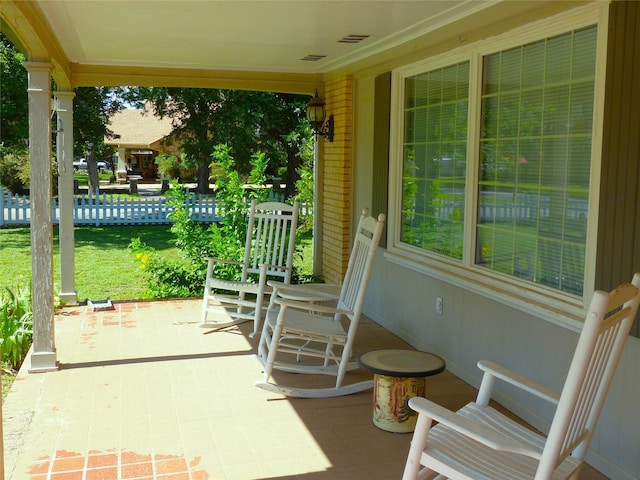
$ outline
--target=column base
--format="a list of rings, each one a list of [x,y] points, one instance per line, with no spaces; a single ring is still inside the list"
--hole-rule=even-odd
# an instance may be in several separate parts
[[[55,371],[59,369],[56,352],[32,352],[31,355],[31,365],[27,372],[32,373],[40,373],[44,372]]]
[[[58,295],[59,299],[66,305],[74,305],[78,303],[77,298],[77,294],[74,290],[74,292],[65,293],[61,292]]]

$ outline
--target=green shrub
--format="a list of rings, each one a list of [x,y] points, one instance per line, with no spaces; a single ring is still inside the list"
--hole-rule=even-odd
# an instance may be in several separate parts
[[[18,369],[22,363],[31,345],[33,332],[30,288],[24,288],[20,289],[15,293],[7,287],[0,297],[0,321],[1,325],[0,334],[0,352],[3,364],[7,364],[14,369]]]
[[[144,272],[147,283],[147,290],[152,298],[176,298],[191,297],[201,294],[204,286],[203,282],[204,274],[201,267],[193,268],[188,261],[166,259],[155,249],[145,244],[140,238],[132,239],[129,249],[134,253],[140,269]]]
[[[155,160],[155,162],[158,166],[158,170],[161,176],[172,179],[177,179],[183,181],[193,181],[197,175],[197,169],[190,165],[182,159],[174,155],[158,155]]]
[[[0,184],[14,193],[23,193],[29,180],[29,155],[25,152],[6,152],[0,156]]]
[[[206,273],[206,256],[218,256],[213,246],[221,243],[216,241],[219,233],[215,224],[208,226],[192,221],[187,191],[175,180],[171,184],[171,188],[166,192],[167,204],[175,209],[168,215],[174,222],[170,231],[176,236],[175,244],[180,253],[180,259],[168,259],[153,248],[148,246],[139,238],[133,239],[129,247],[134,254],[140,270],[144,272],[147,282],[147,291],[152,298],[172,298],[191,297],[200,295],[204,289],[204,281]]]
[[[304,142],[303,146],[300,150],[299,155],[301,162],[299,167],[297,168],[298,178],[295,183],[295,191],[297,192],[294,196],[294,200],[300,202],[301,205],[313,206],[315,198],[314,187],[315,183],[314,168],[314,157],[315,149],[312,135],[310,136]],[[309,213],[305,214],[301,213],[299,221],[299,233],[313,233],[313,214]]]
[[[174,208],[169,217],[174,221],[171,231],[176,237],[176,245],[181,255],[180,260],[168,260],[138,238],[132,240],[130,247],[147,279],[148,293],[154,298],[187,297],[199,296],[203,292],[207,266],[206,257],[210,256],[214,257],[240,261],[243,257],[246,232],[247,201],[255,198],[259,201],[265,200],[269,190],[264,187],[265,179],[265,171],[268,162],[264,154],[260,153],[253,155],[251,163],[252,169],[249,179],[255,188],[246,190],[235,168],[235,163],[227,145],[219,145],[214,148],[212,168],[219,172],[225,172],[216,179],[216,203],[223,219],[220,223],[207,225],[199,223],[193,220],[186,190],[176,180],[172,181],[170,188],[166,193],[168,205]],[[241,273],[240,267],[231,265],[225,265],[217,271],[220,276],[232,280],[239,280]]]
[[[303,164],[299,170],[299,179],[296,183],[296,189],[298,193],[294,198],[294,200],[300,202],[301,205],[314,205],[314,182],[313,165]],[[313,214],[301,214],[299,221],[299,232],[304,233],[313,232]]]
[[[30,182],[30,159],[28,150],[24,149],[10,149],[0,145],[0,185],[17,194],[27,194]],[[55,158],[52,161],[52,179],[53,191],[57,193],[57,189],[59,174]]]

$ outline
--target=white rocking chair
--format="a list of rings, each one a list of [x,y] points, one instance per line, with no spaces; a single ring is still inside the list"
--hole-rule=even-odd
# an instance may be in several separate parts
[[[267,279],[272,277],[281,278],[285,284],[290,283],[291,279],[295,241],[299,212],[299,202],[293,205],[277,202],[258,203],[253,199],[249,212],[244,261],[240,262],[208,257],[208,266],[203,299],[201,327],[217,329],[253,320],[254,326],[252,336],[256,334],[259,330],[263,313],[266,309],[265,296],[271,294],[271,289],[267,284]],[[242,265],[241,281],[231,281],[215,277],[215,267],[217,263]],[[208,321],[208,315],[212,313],[213,321]]]
[[[430,478],[511,480],[526,479],[539,480],[577,478],[585,456],[613,376],[638,308],[640,297],[640,273],[636,273],[631,284],[624,284],[610,293],[595,291],[561,395],[489,362],[478,363],[484,374],[476,400],[455,413],[421,397],[410,398],[409,405],[419,414],[402,480]],[[547,438],[524,427],[488,406],[495,379],[504,380],[557,406]]]
[[[360,219],[344,280],[342,286],[321,284],[284,285],[269,281],[269,285],[273,286],[273,292],[259,344],[257,357],[264,366],[264,381],[255,383],[258,387],[287,396],[317,398],[344,395],[368,389],[373,386],[372,380],[342,386],[346,371],[359,367],[356,362],[349,362],[377,247],[381,236],[384,220],[383,213],[376,219],[369,216],[366,208]],[[288,372],[337,376],[335,387],[323,388],[299,388],[269,383],[274,369]],[[292,354],[296,360],[288,363],[282,359],[282,355]],[[338,300],[335,307],[326,303],[332,300]]]

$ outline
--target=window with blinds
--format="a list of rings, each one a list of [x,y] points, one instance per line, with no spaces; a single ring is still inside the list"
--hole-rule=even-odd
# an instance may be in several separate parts
[[[583,289],[595,77],[596,28],[592,27],[483,57],[482,87],[476,264],[504,273],[536,282],[570,293],[582,294]]]
[[[405,127],[401,241],[434,252],[461,259],[463,250],[464,209],[469,89],[469,61],[405,78]]]
[[[397,97],[396,117],[402,124],[402,142],[394,148],[402,162],[396,172],[401,177],[395,209],[399,214],[395,226],[400,247],[428,257],[435,254],[454,260],[463,268],[475,267],[474,272],[485,272],[546,286],[573,295],[583,295],[593,133],[597,40],[597,26],[589,26],[514,47],[488,50],[485,54],[476,49],[459,55],[449,65],[441,57],[433,68],[412,65],[396,76],[403,94]]]

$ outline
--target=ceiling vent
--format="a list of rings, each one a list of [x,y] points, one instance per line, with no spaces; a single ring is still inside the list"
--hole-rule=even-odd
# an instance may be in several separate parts
[[[353,35],[348,35],[344,37],[337,42],[342,43],[346,43],[355,44],[360,42],[364,40],[370,36],[371,35],[355,35],[351,34]]]
[[[308,55],[301,59],[304,61],[318,61],[323,59],[326,58],[326,55]]]

